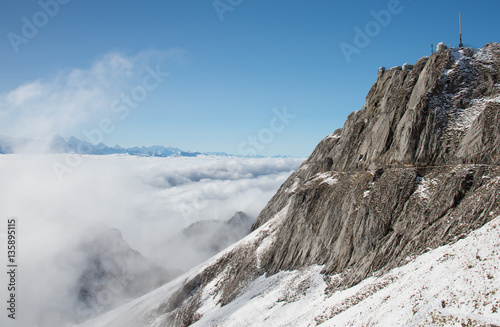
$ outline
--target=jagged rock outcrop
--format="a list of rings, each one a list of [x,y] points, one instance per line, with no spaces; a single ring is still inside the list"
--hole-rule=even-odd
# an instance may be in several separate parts
[[[283,240],[264,258],[267,272],[273,273],[283,269],[295,269],[304,265],[319,264],[325,265],[325,273],[339,273],[351,268],[344,286],[352,285],[376,270],[397,266],[408,256],[452,241],[489,221],[498,211],[498,182],[500,157],[498,149],[499,127],[498,121],[500,94],[500,44],[490,44],[479,50],[465,49],[450,49],[419,60],[410,72],[395,68],[384,72],[370,90],[364,108],[350,115],[344,126],[323,140],[300,169],[289,178],[257,219],[254,229],[266,222],[292,199],[289,215],[279,230],[278,239]]]
[[[369,93],[362,109],[349,115],[345,125],[321,141],[309,158],[281,187],[258,217],[249,236],[210,260],[205,266],[184,276],[164,290],[159,290],[150,299],[166,292],[161,305],[152,309],[152,300],[137,301],[129,306],[137,312],[132,317],[107,320],[102,326],[125,326],[133,324],[187,326],[201,318],[206,311],[216,305],[225,305],[235,300],[251,281],[265,274],[271,275],[280,271],[300,269],[313,265],[321,265],[331,292],[354,285],[374,273],[380,274],[429,249],[458,240],[500,214],[500,170],[499,143],[500,45],[495,43],[476,50],[466,48],[444,50],[403,69],[397,67],[380,73]]]
[[[165,262],[165,266],[175,268],[181,271],[185,271],[203,262],[244,237],[248,234],[251,227],[255,219],[238,210],[228,221],[210,220],[204,220],[196,222],[187,227],[166,242],[165,247],[174,253],[179,253],[179,256],[173,256],[169,261]]]
[[[318,164],[322,163],[322,170],[348,171],[359,169],[376,169],[382,167],[426,166],[441,165],[447,163],[461,163],[465,159],[469,160],[469,152],[457,150],[470,147],[474,136],[483,130],[484,124],[481,120],[491,121],[498,111],[494,105],[485,111],[488,101],[500,97],[498,57],[500,53],[499,44],[492,44],[479,51],[451,49],[419,60],[412,70],[406,71],[398,67],[385,71],[377,80],[369,92],[363,109],[352,113],[348,118],[343,128],[325,139],[308,161]],[[498,152],[482,151],[483,142],[498,142],[498,134],[488,135],[497,141],[481,140],[475,151],[482,154],[482,158],[474,162],[489,163],[499,163]],[[469,125],[480,115],[472,130]],[[464,137],[467,132],[472,135]]]
[[[85,268],[81,273],[75,292],[77,296],[77,306],[75,312],[75,320],[81,321],[91,318],[124,303],[128,300],[136,298],[160,286],[173,279],[180,272],[176,270],[166,269],[150,262],[137,251],[131,248],[123,238],[121,233],[118,229],[104,227],[91,230],[88,236],[80,244],[79,252],[83,258]]]

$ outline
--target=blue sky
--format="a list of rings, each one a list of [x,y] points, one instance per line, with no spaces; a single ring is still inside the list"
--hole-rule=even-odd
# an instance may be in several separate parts
[[[430,44],[442,41],[455,47],[458,43],[458,13],[462,11],[464,44],[479,48],[488,42],[500,41],[498,21],[499,3],[495,1],[439,1],[417,0],[364,1],[246,0],[198,1],[174,0],[152,1],[41,0],[47,10],[37,1],[3,1],[0,5],[0,100],[0,133],[21,136],[44,136],[53,133],[82,138],[88,135],[109,145],[131,146],[161,144],[199,151],[222,151],[235,154],[283,155],[308,156],[321,139],[343,125],[348,113],[362,108],[367,92],[375,81],[378,66],[390,67],[414,62],[430,53]],[[135,91],[136,106],[126,105],[121,96],[130,96]],[[340,46],[349,45],[354,52],[346,55]],[[367,37],[355,39],[358,30],[367,31]],[[140,92],[145,80],[150,87],[144,95]],[[150,70],[166,74],[152,77]],[[129,108],[126,115],[120,109],[124,104]]]

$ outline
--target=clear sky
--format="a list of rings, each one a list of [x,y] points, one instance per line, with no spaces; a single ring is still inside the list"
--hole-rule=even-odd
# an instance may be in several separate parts
[[[441,41],[454,46],[458,45],[458,13],[462,12],[463,40],[466,45],[481,47],[486,43],[500,41],[498,17],[500,6],[498,1],[385,0],[381,1],[283,0],[164,0],[160,1],[100,0],[43,0],[39,1],[1,1],[0,10],[0,134],[23,136],[43,136],[53,133],[102,141],[106,144],[127,146],[160,144],[198,151],[222,151],[235,154],[285,155],[308,156],[321,139],[343,125],[349,113],[362,108],[368,90],[375,81],[378,66],[390,67],[414,62],[430,53],[430,45]]]

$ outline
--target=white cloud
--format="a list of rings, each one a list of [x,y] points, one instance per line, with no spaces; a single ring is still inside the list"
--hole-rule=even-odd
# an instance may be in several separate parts
[[[120,229],[123,233],[124,239],[150,259],[160,264],[169,261],[169,249],[162,248],[162,244],[171,236],[195,221],[211,219],[228,220],[238,209],[255,217],[287,177],[301,163],[301,159],[264,158],[260,159],[227,157],[167,158],[120,156],[86,156],[79,167],[72,173],[65,175],[64,183],[60,183],[52,169],[51,162],[64,160],[64,155],[1,155],[0,160],[0,191],[2,195],[0,210],[1,223],[0,230],[1,247],[5,248],[5,231],[8,217],[15,216],[19,222],[19,282],[21,289],[19,316],[28,326],[47,302],[56,306],[65,303],[71,309],[71,289],[81,269],[80,252],[69,252],[88,231],[88,226],[101,223]],[[0,291],[0,299],[6,298],[5,291]],[[3,327],[6,318],[3,314],[0,321]],[[4,285],[3,275],[0,282]]]
[[[55,76],[49,79],[32,81],[26,83],[5,94],[0,94],[0,127],[2,133],[14,136],[35,137],[44,137],[56,134],[67,135],[79,135],[83,124],[91,122],[96,122],[103,117],[111,114],[110,108],[116,99],[142,83],[144,76],[148,74],[147,67],[166,66],[170,62],[184,64],[189,60],[186,51],[179,49],[174,49],[166,51],[144,51],[132,56],[128,56],[122,53],[109,53],[99,58],[89,67],[84,69],[75,68],[60,72]]]

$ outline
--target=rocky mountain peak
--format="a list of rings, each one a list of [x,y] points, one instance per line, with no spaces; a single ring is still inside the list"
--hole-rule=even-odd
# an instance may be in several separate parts
[[[500,115],[500,44],[492,43],[481,49],[447,49],[419,60],[416,64],[379,71],[378,77],[368,94],[364,108],[349,115],[343,127],[322,140],[311,155],[281,187],[260,214],[247,237],[206,262],[204,266],[190,272],[144,299],[130,305],[134,313],[124,317],[125,311],[117,311],[115,320],[106,316],[98,326],[125,326],[142,321],[155,322],[154,326],[170,325],[187,326],[199,321],[201,325],[211,324],[210,317],[229,316],[235,321],[237,315],[225,312],[227,307],[252,311],[251,307],[240,308],[267,290],[258,288],[261,293],[246,293],[254,281],[285,272],[312,277],[300,271],[320,269],[326,286],[320,295],[327,298],[372,276],[380,276],[430,249],[455,242],[500,215],[499,119]],[[291,281],[278,303],[265,305],[269,308],[281,308],[307,293],[308,286],[319,282],[306,279]],[[310,325],[318,324],[334,317],[357,298],[348,298],[346,303],[310,318]],[[161,305],[154,299],[162,297]],[[422,311],[424,317],[429,313]]]
[[[357,282],[372,272],[388,266],[396,266],[402,257],[451,240],[485,222],[493,211],[484,212],[486,207],[492,208],[498,195],[492,192],[497,184],[488,184],[498,172],[500,136],[498,125],[500,104],[500,44],[495,43],[476,50],[467,48],[446,50],[421,59],[410,69],[397,67],[381,72],[368,94],[364,108],[349,115],[343,127],[321,141],[308,160],[285,183],[258,218],[253,228],[259,228],[290,202],[289,215],[279,233],[283,240],[268,258],[268,270],[273,272],[313,264],[326,264],[325,272],[343,272],[350,267],[356,267],[356,271],[349,274],[351,283]],[[479,205],[472,203],[482,196],[487,198]]]
[[[414,66],[396,67],[381,72],[367,95],[366,103],[362,109],[351,114],[342,128],[323,140],[308,162],[317,161],[322,162],[322,170],[350,171],[356,169],[374,169],[384,167],[425,166],[440,165],[446,163],[459,163],[473,158],[473,162],[499,163],[500,158],[497,151],[491,152],[479,153],[476,142],[478,130],[482,129],[481,120],[471,125],[480,114],[494,118],[496,106],[500,97],[499,71],[500,57],[500,44],[492,43],[481,49],[453,48],[422,58]],[[490,148],[500,143],[494,132],[487,140]]]

